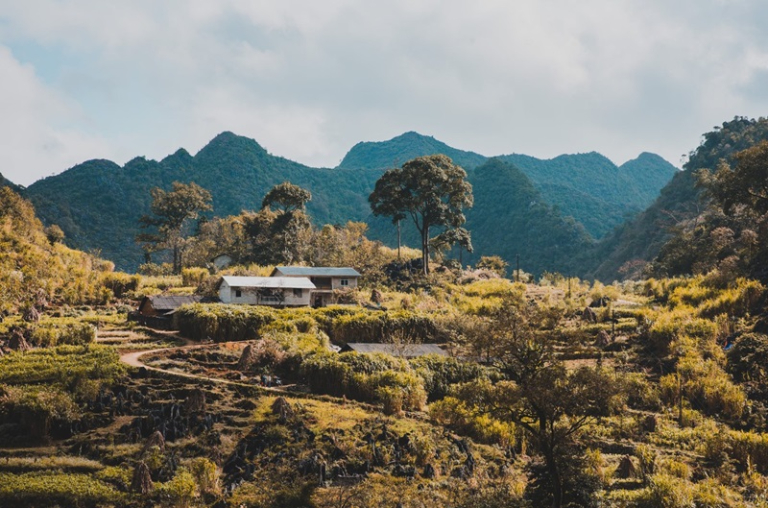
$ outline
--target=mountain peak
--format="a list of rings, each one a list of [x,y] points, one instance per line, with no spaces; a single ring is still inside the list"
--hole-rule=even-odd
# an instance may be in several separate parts
[[[400,165],[416,157],[438,154],[443,154],[448,156],[457,164],[466,168],[473,168],[483,163],[486,158],[478,154],[454,148],[432,137],[421,134],[414,131],[408,131],[389,140],[377,142],[359,142],[348,152],[337,168],[344,169],[384,169]]]
[[[263,155],[267,154],[266,150],[255,140],[244,136],[240,136],[230,131],[224,131],[217,135],[198,152],[194,157],[205,156],[216,151],[223,149],[231,150],[234,149],[248,151]]]

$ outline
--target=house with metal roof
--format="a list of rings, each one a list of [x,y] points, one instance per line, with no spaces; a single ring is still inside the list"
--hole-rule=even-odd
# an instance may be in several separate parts
[[[203,297],[196,295],[155,295],[144,297],[140,303],[138,309],[138,313],[144,316],[152,317],[163,316],[171,316],[180,306],[200,302]]]
[[[310,267],[288,266],[278,266],[273,271],[270,277],[303,277],[308,278],[315,285],[315,289],[311,293],[311,304],[315,307],[321,307],[335,303],[334,290],[355,289],[358,285],[358,279],[362,275],[353,268],[347,267]]]
[[[294,307],[310,305],[311,293],[316,287],[307,277],[261,277],[223,276],[218,283],[219,299],[224,303],[277,306],[278,307]]]
[[[203,297],[196,295],[154,295],[144,297],[141,301],[136,311],[133,311],[128,314],[128,320],[137,322],[142,325],[163,329],[168,329],[172,328],[172,321],[173,315],[180,306],[197,303],[203,301]]]
[[[354,351],[361,354],[369,354],[380,353],[403,358],[412,358],[429,355],[449,356],[447,352],[440,347],[434,344],[392,344],[370,343],[349,343],[341,348],[341,352]]]

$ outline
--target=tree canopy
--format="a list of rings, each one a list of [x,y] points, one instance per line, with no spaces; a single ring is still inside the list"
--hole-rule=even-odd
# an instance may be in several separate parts
[[[298,210],[304,210],[307,202],[311,201],[312,197],[311,192],[289,182],[284,182],[271,188],[263,199],[261,208],[263,209],[268,207],[276,209],[283,213],[287,213]]]
[[[173,253],[173,265],[174,273],[180,273],[182,261],[181,259],[185,237],[185,227],[189,222],[199,218],[201,213],[212,210],[212,198],[210,193],[193,182],[188,184],[173,182],[171,191],[165,191],[160,188],[153,188],[150,192],[153,199],[151,206],[152,215],[145,215],[140,218],[141,228],[156,228],[155,233],[144,233],[137,235],[136,240],[144,243],[144,248],[148,252],[164,249],[171,249]]]
[[[377,182],[374,190],[368,198],[374,215],[391,217],[394,223],[406,217],[411,218],[421,237],[422,260],[425,274],[429,273],[430,232],[431,228],[458,229],[465,223],[464,209],[473,206],[472,186],[467,182],[467,174],[462,168],[456,165],[446,155],[433,155],[417,158],[407,162],[400,168],[393,168],[384,173]],[[468,244],[469,239],[465,238],[462,243]]]

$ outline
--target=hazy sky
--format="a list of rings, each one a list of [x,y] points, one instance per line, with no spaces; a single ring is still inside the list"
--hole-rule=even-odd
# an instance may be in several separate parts
[[[388,139],[410,129],[433,136],[453,146],[489,155],[516,152],[541,157],[598,150],[619,164],[645,151],[657,152],[678,166],[681,155],[698,146],[701,134],[735,115],[757,117],[768,114],[768,3],[763,0],[361,0],[130,0],[0,0],[0,174],[26,185],[91,158],[109,158],[121,164],[138,155],[159,159],[183,146],[193,153],[222,130],[254,138],[272,153],[315,166],[335,166],[355,142]]]

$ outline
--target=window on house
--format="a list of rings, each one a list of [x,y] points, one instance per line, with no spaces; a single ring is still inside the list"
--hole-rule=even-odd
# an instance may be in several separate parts
[[[279,304],[281,303],[281,299],[277,296],[271,295],[264,295],[260,297],[260,299],[261,303],[266,304]]]
[[[341,279],[340,281],[340,285],[343,286],[348,286],[349,284],[349,283],[348,279]]]
[[[293,291],[294,297],[301,298],[303,295],[303,290],[299,288],[294,288]]]
[[[242,291],[240,290],[236,290],[235,293],[235,297],[238,298],[242,297]]]

